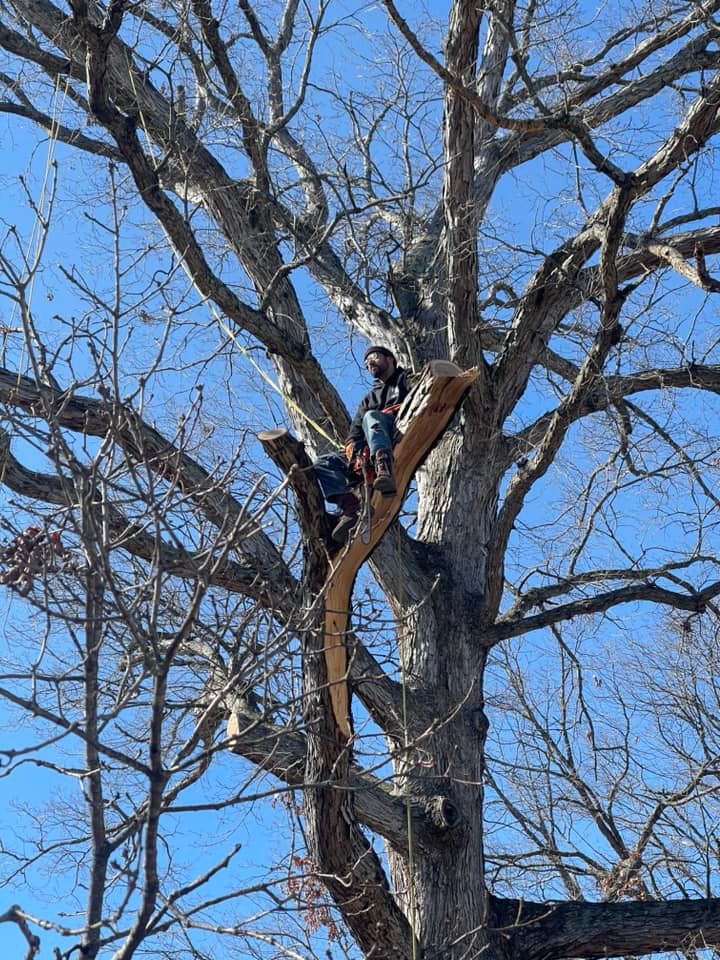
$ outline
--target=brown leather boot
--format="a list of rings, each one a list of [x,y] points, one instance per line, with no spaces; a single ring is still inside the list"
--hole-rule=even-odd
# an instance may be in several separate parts
[[[396,491],[396,487],[393,475],[392,452],[388,450],[381,450],[376,453],[373,459],[375,475],[375,480],[373,486],[373,490],[380,492],[383,496],[390,496],[394,495]]]
[[[332,531],[332,538],[336,543],[343,544],[347,542],[353,530],[357,523],[360,507],[360,502],[356,496],[351,493],[346,493],[338,501],[342,512],[334,517],[337,521]]]

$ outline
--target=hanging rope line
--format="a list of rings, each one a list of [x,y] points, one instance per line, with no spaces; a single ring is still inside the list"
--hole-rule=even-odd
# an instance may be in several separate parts
[[[332,437],[289,396],[280,387],[256,362],[248,349],[239,343],[235,334],[220,316],[215,307],[211,306],[213,317],[238,350],[252,366],[264,381],[276,392],[280,395],[286,405],[294,411],[302,418],[320,435],[327,440],[335,449],[343,449],[336,439]]]
[[[407,834],[408,866],[409,923],[411,932],[412,944],[412,960],[417,960],[417,939],[415,929],[416,907],[416,897],[414,873],[414,856],[412,810],[411,803],[410,780],[406,769],[405,784],[405,799]],[[403,643],[405,639],[404,620],[401,618],[398,624],[398,645],[401,680],[403,737],[403,743],[405,762],[409,765],[408,709],[407,704],[407,679]],[[404,592],[404,583],[403,568],[400,555],[400,538],[396,535],[396,567],[398,571],[398,603],[402,611]]]
[[[336,449],[342,449],[342,444],[332,437],[313,419],[301,408],[299,404],[286,394],[256,362],[247,349],[239,343],[235,334],[224,321],[213,304],[211,302],[210,307],[212,315],[216,322],[232,342],[236,348],[248,361],[265,382],[276,392],[280,395],[287,407],[293,410]],[[139,106],[139,112],[141,123],[153,160],[157,164],[153,149],[153,142],[148,129],[141,106]],[[180,261],[190,282],[195,286],[195,281],[182,255]],[[130,70],[130,80],[133,91],[139,104],[133,73]]]

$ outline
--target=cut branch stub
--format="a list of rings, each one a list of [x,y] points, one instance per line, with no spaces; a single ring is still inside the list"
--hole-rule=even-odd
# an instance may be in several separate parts
[[[333,709],[338,726],[347,739],[351,736],[346,639],[349,624],[352,589],[358,571],[399,513],[410,481],[459,408],[465,395],[478,376],[477,367],[463,371],[450,361],[432,361],[422,372],[418,382],[404,402],[398,416],[397,425],[402,437],[394,449],[394,468],[397,491],[391,498],[375,493],[372,499],[372,524],[369,543],[365,544],[357,535],[339,554],[333,556],[325,596],[324,651]]]
[[[266,453],[279,468],[285,473],[296,496],[298,507],[298,518],[306,544],[315,548],[331,533],[326,517],[322,495],[312,469],[312,463],[305,449],[304,444],[295,438],[285,429],[275,429],[259,433],[258,438]]]

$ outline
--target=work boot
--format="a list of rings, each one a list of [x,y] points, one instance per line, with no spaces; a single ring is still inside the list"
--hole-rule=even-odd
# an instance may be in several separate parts
[[[384,496],[390,496],[394,495],[396,491],[396,487],[393,475],[392,456],[392,452],[388,450],[381,450],[376,453],[373,459],[375,476],[375,480],[373,486],[373,490],[379,492]]]
[[[332,537],[335,542],[341,544],[345,544],[348,540],[353,530],[357,523],[360,507],[360,502],[356,496],[350,492],[342,496],[338,501],[341,510],[341,514],[336,514],[331,518],[337,521],[332,531]]]

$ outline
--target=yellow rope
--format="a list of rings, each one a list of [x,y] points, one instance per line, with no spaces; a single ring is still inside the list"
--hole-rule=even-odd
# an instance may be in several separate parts
[[[43,217],[43,209],[46,204],[46,194],[55,152],[62,115],[67,97],[70,80],[66,79],[61,102],[58,108],[60,78],[56,77],[51,109],[51,120],[48,145],[42,184],[37,205],[37,211],[27,248],[26,261],[32,266],[41,249],[42,235],[38,230],[47,229],[40,226],[39,217]],[[28,346],[24,338],[17,370],[17,380],[18,386],[22,375],[21,371]],[[37,271],[31,275],[27,298],[27,310],[31,310],[34,288]],[[3,460],[0,470],[0,481],[4,483],[9,456]],[[8,333],[3,330],[2,362],[6,362],[7,339]],[[17,305],[13,304],[7,328],[11,328]]]
[[[32,265],[40,252],[43,238],[42,233],[45,229],[40,219],[45,219],[44,209],[48,203],[47,195],[51,169],[53,165],[60,124],[60,119],[64,110],[69,88],[69,80],[66,79],[62,95],[62,99],[58,105],[60,89],[60,78],[56,76],[51,111],[48,147],[39,198],[37,204],[37,212],[28,244],[26,258],[28,263]],[[28,312],[31,308],[37,271],[31,277],[27,298]]]
[[[280,395],[286,405],[293,410],[334,447],[342,449],[341,445],[332,437],[292,399],[280,387],[256,362],[248,350],[238,342],[236,335],[224,321],[212,304],[211,311],[215,320],[237,349],[247,360],[264,381],[276,392]],[[409,784],[406,783],[406,810],[408,837],[408,866],[410,878],[410,925],[412,937],[412,959],[416,960],[417,950],[414,919],[416,910],[411,800],[410,797]],[[402,652],[400,658],[402,688],[402,702],[404,737],[404,748],[407,752],[409,744],[408,738],[406,680]],[[141,108],[140,116],[147,139],[151,143]],[[402,598],[402,569],[400,565],[400,576],[399,593]],[[130,71],[131,81],[134,89],[134,80]]]
[[[315,431],[326,439],[337,449],[343,449],[341,445],[332,437],[290,397],[282,391],[280,387],[255,361],[248,350],[238,342],[236,335],[225,323],[215,309],[211,307],[212,312],[216,321],[237,348],[266,383],[281,396],[285,404],[291,408],[309,424]]]
[[[342,449],[342,445],[333,438],[290,397],[282,391],[279,385],[272,380],[260,367],[251,356],[248,350],[239,343],[234,333],[224,322],[211,303],[211,311],[215,320],[242,354],[266,383],[281,396],[285,404],[292,409],[310,425],[317,433],[325,438],[335,448]],[[137,101],[141,123],[151,152],[153,145],[137,95],[133,73],[129,70],[131,85]],[[188,270],[183,257],[182,264],[190,280],[194,285],[194,280]],[[154,155],[152,160],[156,161]]]

